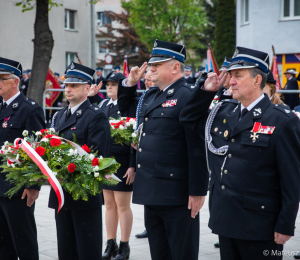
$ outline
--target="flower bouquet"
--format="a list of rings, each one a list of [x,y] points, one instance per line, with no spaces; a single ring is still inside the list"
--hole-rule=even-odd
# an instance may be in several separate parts
[[[63,195],[61,187],[72,195],[73,199],[77,200],[81,199],[87,201],[89,196],[101,193],[103,184],[110,185],[115,185],[119,182],[117,177],[113,175],[121,165],[116,162],[114,158],[104,158],[92,152],[90,148],[86,145],[80,146],[74,142],[67,140],[55,135],[55,129],[48,130],[44,129],[35,133],[35,136],[28,137],[28,131],[23,131],[24,140],[20,138],[16,139],[14,143],[5,142],[0,151],[0,155],[6,159],[2,161],[2,172],[7,172],[6,179],[15,185],[6,194],[9,198],[23,188],[27,188],[33,185],[42,185],[45,180],[48,180],[51,185],[54,189],[58,197]]]
[[[120,120],[110,119],[111,131],[111,135],[114,139],[117,144],[122,144],[123,146],[123,143],[130,145],[132,143],[137,143],[138,141],[138,136],[136,132],[135,133],[136,123],[136,119],[134,118],[124,117],[120,117]]]

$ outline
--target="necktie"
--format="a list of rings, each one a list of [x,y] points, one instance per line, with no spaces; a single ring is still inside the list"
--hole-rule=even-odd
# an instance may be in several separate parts
[[[163,92],[163,90],[158,90],[156,93],[155,99],[157,99]]]
[[[3,112],[7,106],[7,103],[5,101],[2,106],[2,108],[1,112]]]
[[[65,121],[65,122],[70,118],[72,114],[71,113],[71,109],[69,108],[66,114]]]
[[[246,108],[245,107],[242,111],[242,113],[241,117],[243,117],[248,113],[248,109]]]

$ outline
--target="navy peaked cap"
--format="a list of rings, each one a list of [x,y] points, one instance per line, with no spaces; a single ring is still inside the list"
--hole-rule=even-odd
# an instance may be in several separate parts
[[[110,74],[109,74],[107,78],[104,80],[102,81],[105,83],[107,83],[107,81],[114,81],[119,82],[117,81],[122,80],[126,78],[124,74],[122,73],[112,73]]]
[[[192,67],[188,66],[185,66],[185,70],[188,71],[192,71]]]
[[[103,71],[103,68],[102,67],[98,67],[97,66],[96,71]]]
[[[205,71],[207,69],[204,67],[200,66],[199,69],[199,71]]]
[[[267,75],[267,82],[272,84],[276,85],[276,81],[273,76],[273,73],[269,70],[268,74]]]
[[[184,45],[177,44],[158,40],[156,39],[154,43],[154,47],[150,56],[149,64],[159,62],[175,59],[183,63],[185,63],[184,62],[186,58],[186,50]]]
[[[60,75],[60,74],[56,72],[53,74],[57,77],[61,76]]]
[[[4,58],[0,57],[0,74],[14,74],[21,78],[22,75],[22,66],[20,62]]]
[[[227,68],[228,71],[237,69],[252,68],[258,68],[267,74],[268,73],[269,65],[269,57],[268,53],[263,52],[255,50],[237,46],[228,69]]]
[[[226,70],[229,66],[232,60],[232,59],[225,57],[224,61],[220,69],[220,71],[224,70],[226,67]]]
[[[118,66],[116,66],[112,69],[116,70],[120,70],[120,67]]]
[[[64,83],[73,83],[82,84],[87,83],[91,85],[92,83],[93,77],[96,71],[90,68],[74,62],[72,62],[67,68],[65,72],[65,79]]]

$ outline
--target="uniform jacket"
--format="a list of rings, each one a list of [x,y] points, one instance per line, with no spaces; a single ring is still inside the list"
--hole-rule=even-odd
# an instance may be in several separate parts
[[[203,133],[199,134],[182,125],[181,120],[181,113],[193,92],[194,88],[187,84],[183,77],[175,82],[165,91],[155,99],[157,88],[153,87],[148,90],[144,98],[140,116],[140,123],[143,123],[143,129],[141,134],[137,152],[137,168],[133,196],[133,202],[138,204],[151,205],[183,205],[188,204],[188,195],[202,196],[207,194],[208,174],[205,162],[204,140]],[[205,90],[203,92],[204,98],[200,101],[207,112],[210,103],[214,94],[206,96]],[[174,102],[170,107],[167,102]]]
[[[33,135],[33,131],[35,132],[39,131],[45,127],[44,113],[41,106],[33,100],[25,97],[21,91],[20,95],[13,100],[0,115],[0,145],[2,146],[6,140],[13,143],[16,138],[23,138],[22,132],[26,129],[29,133],[29,136]],[[6,193],[13,185],[6,181],[6,174],[0,173],[0,197],[5,197],[4,193]],[[9,117],[6,128],[3,127],[4,119]],[[41,190],[39,185],[29,187],[32,189]],[[17,194],[14,196],[21,196],[23,189]],[[0,106],[0,112],[2,109],[2,103]]]
[[[22,79],[21,82],[20,91],[26,96],[28,88],[29,82],[29,78],[25,79],[26,80]]]
[[[212,144],[217,148],[228,145],[227,155],[218,155],[209,151],[208,156],[210,162],[211,174],[209,206],[210,210],[209,226],[215,234],[238,239],[257,240],[274,240],[274,231],[286,235],[294,236],[294,229],[299,203],[300,163],[300,129],[298,117],[288,108],[284,106],[272,104],[266,94],[263,99],[239,121],[240,113],[240,104],[235,100],[226,100],[220,107],[211,127]],[[264,126],[275,126],[274,134],[260,134],[254,142],[251,130],[255,122],[259,122]]]
[[[191,76],[190,76],[186,78],[185,79],[186,83],[190,84],[194,85],[192,84],[195,84],[196,80],[196,77],[195,79],[191,73]]]
[[[299,96],[299,95],[295,93],[291,94],[284,93],[284,102],[292,109],[297,106],[300,105]],[[288,80],[285,86],[284,90],[298,90],[298,84],[296,78],[293,77],[289,80]]]
[[[108,156],[112,156],[115,157],[116,161],[122,164],[121,165],[121,166],[118,170],[118,174],[119,176],[121,170],[123,175],[124,175],[129,167],[135,167],[136,161],[135,154],[132,147],[127,145],[116,144],[113,138],[110,138],[110,141],[108,146],[108,150],[107,152]],[[125,112],[121,115],[118,104],[114,106],[111,109],[107,104],[109,100],[108,100],[103,103],[103,104],[101,108],[103,111],[108,117],[108,118],[113,117],[111,118],[119,119],[120,116],[127,117],[135,117],[135,114],[132,116],[134,114],[127,113]]]
[[[71,116],[65,123],[65,118],[68,107],[65,108],[58,112],[57,117],[56,115],[54,126],[55,130],[59,132],[59,135],[69,140],[73,141],[73,134],[75,134],[78,144],[83,145],[85,144],[94,150],[94,152],[98,151],[98,156],[102,155],[104,158],[106,155],[107,149],[110,138],[110,128],[108,118],[100,108],[90,103],[87,99]],[[88,201],[78,200],[74,201],[69,193],[64,192],[65,200],[64,209],[91,209],[101,207],[102,203],[101,193],[95,196],[90,196]],[[55,193],[53,189],[51,189],[49,201],[49,207],[57,209],[58,207],[58,201]]]

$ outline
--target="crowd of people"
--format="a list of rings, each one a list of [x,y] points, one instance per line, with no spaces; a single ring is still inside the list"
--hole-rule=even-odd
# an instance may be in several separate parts
[[[297,109],[296,95],[284,96],[284,102],[277,96],[275,81],[269,69],[269,57],[267,53],[238,46],[231,60],[226,56],[219,75],[201,70],[194,76],[191,67],[185,66],[186,50],[184,45],[155,40],[150,60],[139,67],[133,67],[127,78],[118,70],[103,78],[101,68],[96,69],[97,79],[94,79],[95,70],[73,62],[66,69],[63,84],[68,105],[53,116],[51,126],[66,139],[73,140],[74,133],[78,144],[90,146],[102,156],[113,156],[121,165],[115,175],[123,181],[114,186],[103,186],[103,193],[89,197],[89,201],[75,201],[70,194],[64,191],[65,201],[63,208],[58,212],[59,201],[51,188],[48,207],[54,209],[57,233],[58,257],[62,260],[105,259],[124,260],[130,257],[129,240],[133,223],[133,217],[129,202],[144,205],[145,219],[145,231],[137,236],[148,238],[152,260],[198,260],[200,235],[199,214],[208,191],[210,216],[208,226],[219,239],[215,246],[220,248],[220,256],[222,260],[282,259],[283,246],[294,234],[300,195],[300,120],[291,109]],[[1,173],[0,178],[0,257],[5,260],[39,260],[36,227],[34,217],[34,208],[40,187],[28,186],[10,199],[4,195],[12,186]],[[0,127],[0,142],[13,141],[22,135],[23,130],[28,130],[30,134],[46,127],[41,106],[21,92],[22,65],[16,61],[0,58],[0,95],[4,98],[0,108],[0,120],[11,123],[6,127]],[[116,144],[110,134],[109,118],[117,119],[121,116],[136,118],[139,141],[130,145]],[[102,250],[102,203],[106,206],[105,221],[107,236],[106,247]],[[295,85],[294,70],[287,70],[285,74],[288,80],[286,89],[296,89]],[[141,89],[142,81],[146,90],[139,98],[136,90]],[[121,237],[117,242],[118,223],[120,223]],[[107,93],[101,97],[98,90],[106,88]]]

